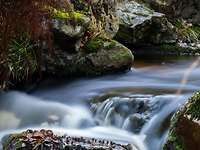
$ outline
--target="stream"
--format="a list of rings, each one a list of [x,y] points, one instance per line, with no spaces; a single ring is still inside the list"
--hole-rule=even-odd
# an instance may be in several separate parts
[[[0,139],[9,133],[18,132],[31,128],[36,129],[46,128],[52,130],[58,134],[65,134],[77,136],[95,137],[117,141],[121,143],[131,143],[135,149],[142,150],[161,150],[164,142],[165,142],[169,127],[170,119],[176,110],[195,92],[200,89],[200,65],[194,63],[195,57],[187,58],[156,58],[136,59],[131,70],[124,73],[120,73],[112,75],[107,75],[102,77],[75,79],[68,80],[62,79],[47,79],[35,87],[30,90],[11,91],[0,95]]]

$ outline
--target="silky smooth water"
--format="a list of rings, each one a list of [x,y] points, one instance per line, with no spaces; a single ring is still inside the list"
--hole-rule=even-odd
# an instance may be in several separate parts
[[[11,91],[0,95],[0,137],[13,132],[17,132],[31,128],[38,129],[45,128],[54,130],[58,134],[65,134],[80,136],[103,138],[113,140],[124,143],[130,143],[139,150],[160,150],[165,141],[169,126],[170,119],[174,112],[196,91],[200,89],[200,68],[198,58],[170,59],[161,59],[149,58],[137,61],[136,60],[132,69],[128,72],[100,77],[92,78],[83,78],[78,80],[50,79],[45,80],[29,92],[17,91]],[[139,113],[135,111],[134,100],[141,100],[148,104],[149,110],[140,115],[146,118],[146,122],[135,132],[133,125],[134,121],[131,120]],[[91,104],[91,100],[96,102]]]

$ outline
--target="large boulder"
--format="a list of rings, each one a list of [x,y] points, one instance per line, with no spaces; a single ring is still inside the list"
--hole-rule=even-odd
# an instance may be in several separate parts
[[[118,9],[117,13],[120,19],[120,28],[116,36],[116,39],[124,43],[134,45],[146,45],[170,43],[174,43],[177,41],[177,37],[175,33],[175,29],[173,25],[169,22],[168,21],[164,14],[158,13],[148,8],[144,5],[138,3],[134,1],[125,1],[125,3],[121,5]]]
[[[195,150],[200,149],[200,142],[199,144],[200,138],[200,92],[197,92],[185,105],[185,106],[178,111],[174,116],[172,120],[171,127],[169,133],[167,142],[164,147],[164,150]]]
[[[149,3],[151,7],[157,11],[164,13],[170,18],[172,19],[177,18],[175,19],[180,18],[178,19],[182,18],[185,19],[189,22],[200,25],[200,1],[198,0],[143,0],[143,2]]]
[[[98,37],[95,38],[87,42],[84,48],[79,53],[75,54],[70,54],[65,51],[61,50],[57,50],[55,51],[53,56],[50,56],[46,54],[44,54],[44,61],[45,61],[43,69],[46,72],[60,76],[69,76],[74,75],[72,76],[91,75],[99,75],[113,72],[126,70],[131,68],[133,61],[133,55],[131,51],[127,48],[119,43],[113,40]]]
[[[144,3],[144,1],[139,0],[135,1],[125,0],[118,8],[117,13],[120,19],[120,25],[119,30],[115,38],[118,42],[119,41],[132,49],[132,47],[136,50],[134,51],[136,55],[178,55],[176,56],[185,55],[200,55],[200,30],[199,26],[195,26],[183,20],[176,19],[170,20],[168,14],[158,13],[148,7],[148,5]],[[155,1],[161,5],[168,5],[163,1]],[[150,1],[154,3],[154,0]]]

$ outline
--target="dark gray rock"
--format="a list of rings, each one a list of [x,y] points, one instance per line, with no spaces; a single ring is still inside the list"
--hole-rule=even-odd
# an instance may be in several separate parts
[[[162,108],[164,104],[159,101],[161,97],[157,96],[145,95],[141,96],[137,95],[134,95],[130,97],[126,96],[116,96],[109,98],[106,99],[102,101],[98,101],[98,98],[91,102],[91,106],[92,110],[93,110],[96,121],[101,125],[111,125],[119,127],[117,128],[122,128],[129,131],[136,133],[138,133],[146,122],[148,122],[153,115],[161,108]],[[99,97],[100,100],[102,98],[100,97]]]
[[[80,43],[81,39],[83,36],[85,32],[90,24],[90,18],[82,14],[76,14],[75,12],[75,15],[77,15],[81,16],[81,21],[76,23],[74,19],[74,23],[73,23],[68,20],[58,19],[54,19],[53,24],[54,42],[54,44],[60,48],[61,49],[70,52],[75,52],[79,50],[80,48]]]
[[[125,3],[119,7],[117,13],[120,19],[120,27],[118,32],[116,36],[116,39],[122,42],[127,44],[138,45],[143,45],[154,44],[152,45],[158,44],[173,43],[177,42],[177,37],[174,26],[168,21],[164,14],[158,13],[146,7],[146,6],[133,1],[130,1]]]
[[[177,19],[177,18],[181,19],[181,18],[186,20],[191,23],[200,25],[200,1],[198,0],[145,0],[142,2],[145,2],[151,6],[154,9],[159,12],[165,13],[167,16],[168,17],[173,20],[173,19]]]

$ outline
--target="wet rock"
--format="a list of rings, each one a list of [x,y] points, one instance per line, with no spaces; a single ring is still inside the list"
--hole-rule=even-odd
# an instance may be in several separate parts
[[[131,150],[132,146],[128,144],[123,144],[115,143],[115,142],[102,139],[98,139],[82,137],[75,137],[64,135],[66,136],[58,136],[54,134],[51,130],[43,130],[37,131],[27,130],[27,131],[17,134],[12,134],[8,136],[4,137],[3,144],[3,149],[6,150],[13,150],[17,149],[28,150],[36,149],[45,150],[53,150],[51,149],[58,150],[68,150],[72,149],[81,150],[120,150]]]
[[[53,28],[54,34],[54,51],[53,56],[49,56],[47,51],[42,54],[44,58],[43,71],[49,74],[53,74],[57,76],[76,76],[99,75],[119,71],[123,71],[131,68],[133,61],[133,55],[130,50],[121,44],[111,39],[117,33],[119,25],[118,19],[115,14],[116,5],[115,1],[92,1],[91,7],[94,17],[90,17],[92,16],[85,10],[79,7],[83,4],[87,3],[83,1],[72,1],[77,12],[73,12],[72,14],[60,11],[54,10],[53,12],[54,24]]]
[[[200,92],[197,92],[185,105],[185,106],[180,109],[174,116],[172,119],[171,123],[171,127],[169,133],[167,141],[163,149],[166,150],[173,150],[178,149],[183,150],[200,149],[200,142],[199,144],[200,138]]]
[[[168,3],[164,1],[154,1],[154,0],[146,2],[138,0],[138,4],[136,1],[127,1],[121,5],[119,5],[117,13],[120,19],[120,27],[118,32],[115,38],[122,43],[128,47],[134,48],[135,55],[178,55],[176,56],[185,55],[199,55],[200,51],[199,47],[200,35],[200,29],[198,25],[192,25],[192,24],[180,19],[180,20],[176,17],[172,17],[172,20],[166,12],[163,12],[166,14],[156,12],[152,9],[149,8],[147,4],[155,3],[159,3],[159,5],[168,5]]]
[[[98,124],[103,125],[111,125],[131,131],[135,133],[138,133],[146,122],[148,122],[153,115],[161,108],[162,108],[164,104],[160,103],[160,99],[159,96],[151,96],[147,95],[139,96],[135,95],[130,97],[126,96],[117,96],[106,99],[103,101],[93,101],[91,104],[91,109],[93,110],[95,118]]]
[[[96,26],[94,30],[100,30],[101,34],[109,38],[113,38],[116,34],[119,28],[119,21],[117,16],[116,15],[116,10],[117,4],[118,4],[116,0],[99,0],[91,1],[75,0],[71,0],[71,1],[74,5],[74,7],[75,9],[84,13],[87,14],[91,13],[90,10],[92,10],[92,14],[93,14],[96,20],[96,21],[93,25],[93,27],[96,23]]]
[[[167,16],[169,18],[173,20],[178,18],[180,19],[184,19],[191,23],[200,25],[200,1],[198,0],[146,0],[142,1],[145,2],[151,6],[154,9],[159,12],[165,13]]]
[[[173,25],[168,21],[164,14],[160,13],[158,13],[148,8],[144,5],[138,3],[134,1],[126,1],[124,4],[119,6],[117,13],[120,19],[120,27],[118,32],[116,36],[116,39],[124,43],[134,45],[151,45],[169,43],[175,43],[177,40],[177,36],[175,33],[175,29]]]
[[[127,130],[132,132],[139,133],[139,132],[142,128],[146,121],[146,117],[143,115],[138,113],[134,113],[136,114],[131,115],[126,119],[124,124],[123,127],[123,128],[127,129]]]
[[[148,56],[199,56],[200,54],[200,49],[198,45],[200,44],[196,43],[191,43],[179,42],[177,43],[166,44],[156,45],[152,45],[141,47],[140,46],[136,52],[135,50],[135,55]]]
[[[116,13],[117,7],[118,4],[116,0],[105,0],[103,4],[104,8],[104,13],[106,14],[105,17],[105,22],[104,20],[105,24],[104,35],[107,37],[112,39],[117,33],[119,29],[119,19]]]
[[[70,54],[62,50],[56,50],[54,56],[51,56],[44,54],[45,60],[45,65],[43,68],[44,71],[53,74],[60,76],[71,76],[92,75],[99,75],[107,73],[109,73],[117,71],[121,71],[129,69],[132,65],[133,61],[133,56],[130,50],[116,41],[108,39],[105,39],[97,37],[97,38],[92,40],[88,42],[84,48],[83,52],[80,52],[76,54]]]

